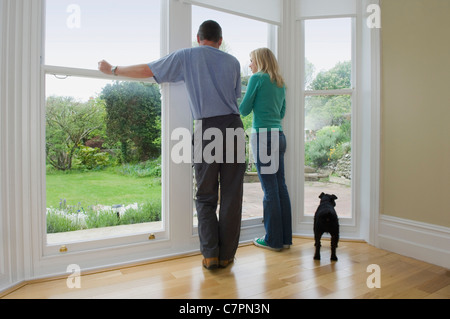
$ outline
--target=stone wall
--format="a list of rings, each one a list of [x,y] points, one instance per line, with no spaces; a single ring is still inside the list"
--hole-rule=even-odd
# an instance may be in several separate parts
[[[351,180],[351,170],[352,165],[351,160],[351,154],[346,154],[340,159],[338,161],[334,167],[332,167],[334,173],[339,176]]]

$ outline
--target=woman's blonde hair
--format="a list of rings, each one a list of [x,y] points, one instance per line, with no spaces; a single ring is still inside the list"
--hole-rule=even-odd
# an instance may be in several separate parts
[[[285,84],[283,77],[281,75],[278,63],[275,56],[271,50],[267,48],[260,48],[251,52],[250,57],[256,64],[259,72],[267,73],[270,77],[271,81],[276,83],[278,87],[283,87]]]

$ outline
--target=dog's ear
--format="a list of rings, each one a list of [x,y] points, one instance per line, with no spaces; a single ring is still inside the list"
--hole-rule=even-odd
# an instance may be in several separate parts
[[[323,191],[319,196],[320,200],[325,194]]]
[[[337,196],[333,194],[331,197],[334,201],[335,200],[339,198]]]

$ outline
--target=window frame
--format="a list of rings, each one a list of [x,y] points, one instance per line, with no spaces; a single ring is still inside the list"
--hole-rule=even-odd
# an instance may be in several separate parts
[[[355,134],[356,127],[355,119],[357,119],[357,110],[358,110],[356,97],[358,93],[359,87],[357,77],[357,71],[358,67],[357,62],[358,58],[357,53],[357,30],[356,15],[348,14],[350,15],[327,16],[307,17],[303,18],[299,21],[302,40],[302,64],[304,64],[306,60],[305,51],[306,47],[305,38],[305,22],[312,20],[324,20],[346,18],[351,18],[351,24],[351,88],[327,90],[309,90],[303,88],[301,105],[304,111],[306,104],[306,98],[313,96],[350,96],[351,102],[351,128],[352,162],[352,166],[351,170],[352,174],[351,189],[351,199],[352,203],[351,208],[351,217],[339,217],[340,225],[356,227],[356,209],[355,211],[356,188],[354,184],[356,180],[354,177],[357,170],[355,168],[356,162],[352,154],[356,154],[358,150],[358,144],[356,143]],[[299,216],[300,222],[305,222],[312,225],[314,216],[309,215],[305,215],[304,204],[300,211]],[[305,148],[303,144],[302,150],[303,157],[305,153]],[[305,119],[303,116],[303,126]],[[303,173],[303,181],[304,179],[304,171]],[[302,75],[304,78],[304,71]]]
[[[243,18],[252,20],[257,21],[261,23],[265,23],[267,28],[267,46],[277,57],[278,49],[278,42],[279,24],[272,20],[268,20],[249,15],[241,14],[234,12],[218,7],[212,6],[205,4],[200,1],[189,1],[191,8],[197,7],[202,8],[213,10],[222,13],[236,16],[236,18]],[[261,226],[263,223],[263,216],[246,219],[242,219],[241,224],[241,231],[253,230],[255,227],[258,231],[262,231]],[[198,226],[193,225],[193,234],[196,235],[198,234]],[[195,209],[195,202],[193,199],[193,209]],[[262,208],[262,202],[263,198],[261,198],[261,210]],[[244,67],[242,64],[240,68]],[[243,202],[243,207],[245,205]]]
[[[114,247],[126,245],[146,245],[168,240],[167,222],[167,212],[163,199],[167,197],[164,192],[164,186],[165,182],[162,178],[162,209],[161,213],[162,223],[162,229],[160,230],[141,233],[110,237],[100,237],[96,239],[81,240],[74,242],[51,244],[47,243],[46,219],[45,212],[40,221],[40,229],[42,234],[42,253],[44,257],[59,256],[64,253],[65,248],[72,253],[102,249],[108,249]],[[44,0],[42,8],[41,70],[42,92],[41,104],[45,115],[46,96],[45,92],[46,82],[46,76],[51,75],[51,76],[60,77],[62,81],[67,77],[88,78],[102,80],[150,83],[157,84],[153,78],[143,79],[135,79],[105,74],[97,70],[50,65],[45,64],[45,49],[46,9],[47,2]],[[44,160],[43,179],[43,191],[46,187],[45,158]],[[163,0],[161,2],[161,11],[160,13],[161,21],[164,16]],[[44,190],[43,200],[45,207],[46,198]],[[154,235],[156,239],[149,239]],[[162,36],[159,42],[163,43]],[[45,146],[45,132],[44,134],[44,144]],[[46,208],[42,207],[44,213]],[[163,34],[161,29],[161,35]]]
[[[376,246],[377,241],[379,210],[380,174],[380,71],[381,67],[380,46],[380,29],[367,27],[366,21],[369,17],[367,10],[368,6],[372,4],[379,5],[379,0],[294,0],[285,6],[284,13],[292,22],[291,29],[286,31],[286,39],[299,39],[285,50],[291,50],[290,54],[285,52],[286,59],[284,67],[288,70],[293,69],[297,72],[290,80],[302,89],[288,93],[288,102],[299,107],[291,111],[287,120],[288,134],[291,134],[291,146],[296,148],[288,160],[290,168],[304,167],[304,62],[305,58],[304,43],[304,34],[302,30],[302,20],[317,18],[328,18],[351,17],[355,18],[354,47],[355,58],[353,60],[356,65],[353,69],[353,82],[357,89],[353,95],[352,142],[356,144],[352,148],[353,173],[352,178],[352,206],[354,221],[349,225],[342,224],[340,237],[355,240],[364,240]],[[293,180],[288,180],[288,186],[293,192],[293,206],[297,210],[293,225],[294,232],[303,236],[313,236],[313,218],[302,218],[304,195],[304,170],[297,170]]]
[[[4,222],[4,218],[2,213],[3,209],[3,183],[0,183],[0,230],[2,235],[0,235],[0,256],[6,256],[5,252],[6,246],[5,234],[8,234]],[[0,288],[2,285],[2,283],[7,282],[6,269],[6,264],[7,258],[2,258],[0,261]],[[0,23],[0,74],[3,74],[2,56],[3,50],[3,43],[2,39],[3,35],[3,23]],[[3,164],[4,160],[3,158],[3,154],[0,154],[0,174],[2,177],[5,176],[3,170]],[[0,20],[3,20],[3,15],[4,9],[4,5],[3,1],[0,1]],[[3,121],[4,120],[0,119],[0,135],[3,131]],[[3,139],[0,137],[0,149],[4,150]],[[3,93],[1,88],[0,91],[0,105],[3,101]],[[0,81],[1,83],[1,76]]]
[[[198,247],[198,227],[193,224],[193,213],[187,218],[184,212],[186,206],[182,204],[193,198],[192,179],[187,183],[187,176],[193,174],[192,166],[188,164],[174,164],[170,159],[170,151],[175,142],[169,139],[174,128],[186,127],[192,130],[192,126],[187,125],[188,122],[192,123],[192,119],[185,95],[184,83],[161,84],[162,122],[162,156],[162,210],[163,230],[154,232],[157,239],[149,242],[149,233],[122,236],[110,238],[102,238],[84,241],[47,245],[46,240],[46,230],[45,215],[40,218],[40,232],[43,238],[41,250],[44,260],[62,257],[68,253],[75,255],[84,260],[85,255],[93,251],[100,252],[107,256],[109,250],[124,247],[134,247],[136,251],[141,251],[149,248],[155,251],[156,257],[161,247],[171,246],[183,242],[176,251],[189,252]],[[180,48],[191,46],[191,32],[183,25],[192,25],[191,14],[193,4],[186,5],[177,1],[161,1],[161,57]],[[43,34],[42,42],[41,77],[43,85],[41,103],[45,111],[45,79],[46,75],[81,77],[108,80],[156,83],[154,79],[132,79],[104,74],[95,70],[49,65],[43,64],[45,51],[45,34]],[[279,25],[266,20],[235,13],[216,7],[212,8],[198,4],[194,4],[228,14],[233,14],[268,24],[268,45],[277,53]],[[262,217],[243,221],[241,228],[241,241],[249,240],[260,234],[263,229]],[[189,220],[190,227],[182,227],[183,223],[174,223],[182,219]],[[43,9],[43,30],[45,30],[45,0]],[[45,191],[45,167],[42,173],[43,183],[43,188]],[[169,199],[174,196],[178,198],[176,203]],[[169,23],[173,20],[177,21],[176,25]],[[163,105],[170,105],[170,111]],[[191,191],[184,191],[187,185]],[[178,182],[173,182],[176,176]],[[63,248],[69,248],[66,253]],[[178,32],[174,31],[179,28]]]
[[[192,228],[182,225],[192,225],[192,214],[184,214],[186,206],[192,207],[192,192],[183,195],[181,202],[170,202],[168,195],[162,200],[170,214],[166,217],[168,239],[149,243],[126,243],[100,248],[92,247],[87,250],[45,255],[45,162],[45,94],[45,71],[42,65],[45,7],[44,0],[22,1],[0,0],[1,27],[0,67],[5,71],[0,74],[1,123],[0,127],[2,151],[0,158],[0,169],[3,177],[0,181],[0,225],[4,231],[1,235],[4,252],[4,274],[0,274],[0,291],[24,281],[52,276],[67,276],[67,265],[77,263],[83,271],[94,270],[144,262],[198,252],[198,236],[193,235]],[[360,93],[354,94],[358,104],[355,132],[358,150],[355,176],[357,223],[353,229],[342,228],[340,237],[367,241],[369,244],[378,245],[380,166],[380,89],[380,64],[380,30],[365,28],[366,9],[368,4],[379,4],[379,0],[357,0],[357,81]],[[302,206],[304,176],[297,168],[302,167],[304,160],[299,150],[304,134],[298,124],[304,122],[301,108],[302,94],[301,90],[287,90],[287,104],[294,106],[287,110],[285,123],[288,139],[288,152],[286,156],[286,168],[297,173],[286,176],[293,206],[293,234],[304,236],[312,236],[312,224],[298,222],[298,209]],[[282,0],[282,20],[276,42],[280,44],[278,49],[281,67],[289,86],[304,82],[299,80],[301,65],[298,60],[301,53],[296,7],[300,0]],[[189,6],[183,1],[167,0],[162,7],[161,51],[162,55],[191,44],[190,18]],[[166,107],[162,107],[163,137],[166,141],[171,127],[189,127],[191,120],[186,107],[184,88],[178,84],[170,85],[163,84],[162,88],[164,104],[172,108],[170,113]],[[170,160],[170,148],[174,143],[169,142],[163,144],[164,178],[164,194],[171,194],[177,190],[189,188],[192,183],[192,171],[189,165],[173,165]],[[246,241],[261,235],[262,226],[241,231],[241,241]],[[182,111],[178,117],[171,114]]]

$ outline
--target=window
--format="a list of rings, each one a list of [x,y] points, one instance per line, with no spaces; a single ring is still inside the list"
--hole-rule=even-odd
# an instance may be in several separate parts
[[[117,230],[113,236],[87,238],[68,244],[66,254],[60,252],[68,237],[55,241],[59,244],[47,244],[46,214],[46,157],[45,114],[46,98],[54,95],[67,97],[89,106],[106,85],[123,84],[124,79],[103,75],[96,70],[98,60],[107,58],[112,64],[148,62],[160,56],[157,48],[162,47],[164,54],[192,44],[191,15],[191,4],[203,4],[207,7],[234,14],[246,31],[251,19],[262,21],[260,31],[264,33],[269,22],[269,48],[276,49],[279,40],[280,61],[290,88],[287,93],[289,108],[285,126],[289,144],[287,158],[292,174],[287,177],[292,195],[294,234],[310,236],[312,216],[304,216],[303,166],[299,171],[298,163],[303,162],[305,133],[304,129],[305,105],[326,105],[329,100],[341,100],[350,97],[352,117],[352,166],[355,173],[351,181],[354,225],[348,223],[342,227],[341,237],[367,240],[370,244],[377,244],[379,203],[380,103],[379,98],[380,46],[380,30],[366,27],[367,4],[380,1],[332,0],[302,0],[292,1],[270,0],[239,0],[217,1],[205,0],[161,1],[161,10],[158,1],[90,1],[47,0],[43,1],[1,1],[0,49],[1,145],[0,164],[4,178],[0,180],[0,227],[3,231],[0,237],[0,290],[27,280],[65,274],[68,264],[78,264],[84,271],[178,255],[198,250],[198,237],[192,232],[192,193],[187,191],[192,185],[191,164],[176,165],[170,161],[170,134],[176,127],[190,127],[189,107],[182,85],[162,85],[162,99],[171,108],[163,107],[161,126],[163,133],[163,178],[161,187],[164,207],[162,212],[163,232],[155,232],[157,241],[150,241],[148,232],[125,236]],[[304,72],[305,28],[315,19],[320,22],[342,19],[352,20],[352,86],[334,90],[305,90]],[[116,26],[124,28],[134,24],[136,33],[142,34],[144,41],[131,43],[134,37],[123,38]],[[263,228],[261,222],[258,227],[244,227],[240,240],[245,241],[261,235]],[[110,29],[118,33],[120,40],[109,41],[111,45],[121,42],[129,46],[129,52],[124,53],[125,46],[107,46],[106,42]],[[128,21],[118,14],[118,10],[130,16],[130,9],[136,18],[144,12],[148,20]],[[250,37],[242,32],[242,38],[249,39],[260,34],[252,31]],[[56,198],[55,206],[59,206],[60,198]],[[349,222],[350,218],[342,218],[342,222]],[[137,57],[142,51],[146,51],[142,57]],[[102,35],[100,29],[109,30]]]
[[[192,6],[192,36],[193,46],[197,45],[197,34],[198,28],[203,21],[211,19],[216,21],[221,25],[223,32],[223,43],[220,49],[235,56],[239,61],[241,65],[242,87],[243,88],[242,97],[244,96],[248,80],[252,74],[249,67],[250,63],[250,52],[261,47],[269,47],[269,42],[270,29],[276,27],[267,23],[222,12],[197,6]],[[250,147],[247,147],[246,159],[248,163],[248,167],[244,180],[244,191],[242,215],[243,222],[243,226],[254,224],[260,225],[263,212],[262,204],[263,200],[263,194],[260,182],[256,172],[256,168],[252,163],[252,155],[249,153]],[[253,115],[251,113],[248,117],[242,118],[245,131],[249,134],[252,124]],[[195,202],[194,203],[194,225],[197,225]]]
[[[304,21],[305,47],[305,69],[304,80],[305,90],[304,99],[305,157],[304,216],[313,216],[318,205],[319,201],[318,197],[322,192],[334,194],[338,197],[336,210],[340,218],[352,218],[352,134],[353,102],[354,88],[352,75],[354,70],[353,55],[353,18],[331,18],[329,19],[313,19]]]
[[[96,70],[98,61],[105,59],[114,64],[126,65],[148,62],[160,57],[160,0],[102,1],[76,1],[46,0],[45,49],[46,159],[46,216],[47,246],[135,235],[164,232],[164,214],[162,210],[161,149],[161,102],[159,86],[151,79],[139,82],[116,78],[105,75]]]
[[[152,61],[160,56],[160,0],[139,0],[121,1],[99,0],[94,1],[84,0],[73,1],[69,0],[47,0],[46,4],[45,57],[45,64],[75,68],[97,70],[97,62],[106,57],[113,63],[119,63],[123,65],[134,64],[138,61]]]

